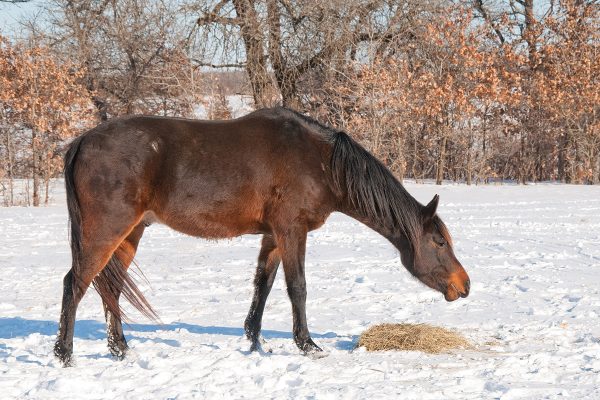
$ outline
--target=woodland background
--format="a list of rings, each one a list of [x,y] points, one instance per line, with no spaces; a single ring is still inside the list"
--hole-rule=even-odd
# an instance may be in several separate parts
[[[256,0],[193,1],[189,0],[51,0],[36,18],[22,22],[20,33],[0,31],[0,200],[4,205],[23,204],[41,205],[48,200],[48,181],[61,173],[61,154],[68,140],[102,121],[126,114],[136,113],[196,117],[201,106],[210,119],[231,118],[231,97],[248,97],[256,108],[278,105],[292,107],[355,136],[400,178],[456,181],[471,184],[512,181],[522,183],[544,181],[590,184],[600,184],[600,0],[479,0],[467,1],[431,0],[330,0],[326,1]],[[25,193],[15,191],[15,182],[26,182]]]

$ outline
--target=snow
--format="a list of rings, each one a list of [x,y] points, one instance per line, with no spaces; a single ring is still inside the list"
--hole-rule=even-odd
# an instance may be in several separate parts
[[[131,350],[123,362],[111,358],[106,347],[105,327],[98,295],[91,289],[79,305],[74,345],[76,367],[64,369],[52,356],[60,305],[63,275],[68,271],[70,258],[64,193],[58,184],[53,205],[43,208],[0,208],[0,396],[4,399],[84,399],[129,398],[151,399],[223,398],[409,399],[552,398],[600,398],[600,187],[543,184],[523,186],[405,185],[420,202],[427,202],[437,192],[441,197],[439,212],[453,233],[456,253],[473,280],[471,296],[452,303],[445,302],[443,296],[416,282],[401,266],[396,250],[383,238],[346,216],[335,213],[321,229],[310,234],[307,253],[308,321],[314,340],[326,350],[329,356],[315,360],[301,355],[291,339],[291,312],[280,271],[264,313],[263,330],[272,354],[248,353],[249,343],[243,336],[243,322],[251,301],[253,272],[261,237],[251,236],[216,242],[187,237],[158,225],[147,229],[136,258],[149,283],[140,283],[164,324],[150,323],[132,311],[135,321],[124,328]],[[439,355],[405,352],[368,353],[362,349],[353,350],[358,337],[368,326],[384,322],[426,322],[460,331],[476,344],[477,349]]]

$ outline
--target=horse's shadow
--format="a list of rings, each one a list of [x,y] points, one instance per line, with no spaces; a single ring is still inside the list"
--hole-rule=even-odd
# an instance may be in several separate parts
[[[136,335],[135,333],[185,330],[190,333],[197,334],[219,335],[240,337],[244,335],[244,329],[240,327],[204,326],[180,322],[165,324],[124,324],[126,337],[142,341],[153,340],[178,348],[179,344],[176,340],[158,339],[150,339]],[[58,329],[58,322],[43,320],[31,320],[18,317],[6,318],[0,317],[0,339],[8,339],[27,336],[37,333],[46,336],[55,335]],[[92,340],[106,339],[106,324],[95,320],[77,320],[75,326],[74,336],[81,339]],[[312,333],[313,338],[337,339],[335,347],[340,350],[352,350],[358,337],[347,335],[340,336],[332,331],[324,333]],[[272,330],[262,330],[262,334],[265,339],[292,339],[291,332]]]

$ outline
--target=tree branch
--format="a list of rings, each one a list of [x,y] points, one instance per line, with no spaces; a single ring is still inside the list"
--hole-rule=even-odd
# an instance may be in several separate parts
[[[224,68],[241,68],[245,67],[246,63],[237,63],[215,64],[201,61],[197,59],[191,59],[190,61],[194,63],[196,67],[208,67],[217,69]]]
[[[203,16],[199,17],[197,20],[197,25],[204,25],[212,23],[218,23],[226,25],[239,25],[241,21],[239,18],[231,17],[227,17],[220,14],[223,8],[230,0],[222,0],[215,5],[212,11],[208,12]]]
[[[492,28],[500,41],[500,45],[505,43],[505,39],[503,35],[498,27],[492,19],[485,9],[483,4],[483,0],[474,0],[473,3],[474,6],[481,15],[486,22],[489,23]]]

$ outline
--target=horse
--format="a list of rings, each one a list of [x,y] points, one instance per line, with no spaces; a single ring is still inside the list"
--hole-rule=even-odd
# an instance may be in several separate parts
[[[316,354],[322,350],[311,338],[307,325],[306,312],[305,252],[307,233],[322,226],[332,212],[341,212],[363,223],[384,237],[399,251],[401,262],[410,273],[427,286],[442,293],[447,301],[469,296],[470,279],[453,252],[452,240],[447,228],[437,214],[438,194],[425,206],[413,198],[385,166],[346,133],[322,124],[310,117],[286,108],[272,108],[255,111],[236,120],[210,121],[150,116],[127,116],[105,122],[72,140],[64,157],[64,172],[69,219],[72,266],[63,279],[62,309],[54,353],[64,366],[72,365],[73,337],[77,306],[91,284],[101,296],[105,313],[109,352],[121,360],[128,349],[121,322],[124,315],[119,305],[121,294],[143,314],[151,318],[158,316],[127,273],[146,227],[153,223],[161,223],[185,234],[212,239],[230,238],[245,234],[262,234],[262,241],[254,281],[254,293],[244,327],[252,351],[261,349],[261,324],[264,308],[280,263],[283,267],[288,295],[292,305],[293,339],[302,354]]]

